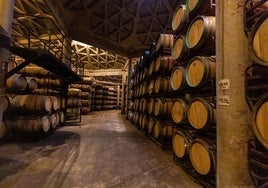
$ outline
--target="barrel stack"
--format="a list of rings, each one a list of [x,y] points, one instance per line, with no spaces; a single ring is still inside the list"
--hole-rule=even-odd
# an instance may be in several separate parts
[[[191,176],[199,182],[205,187],[215,187],[216,151],[216,120],[215,122],[216,104],[215,84],[216,72],[215,43],[215,5],[209,0],[202,0],[196,1],[186,0],[186,4],[179,4],[173,16],[172,27],[174,34],[174,43],[172,51],[172,56],[175,66],[172,71],[171,78],[171,86],[173,90],[173,102],[171,112],[172,119],[174,123],[172,144],[174,153],[174,162],[179,165]]]
[[[245,31],[248,37],[249,51],[249,57],[251,64],[247,67],[245,77],[245,83],[246,98],[249,106],[252,112],[251,115],[251,130],[253,131],[254,139],[249,140],[248,147],[248,162],[249,172],[256,187],[267,187],[268,171],[267,165],[268,151],[267,119],[268,96],[267,94],[268,90],[267,85],[268,81],[267,77],[268,73],[268,52],[266,47],[268,40],[267,35],[268,37],[268,1],[266,0],[262,1],[250,0],[246,2],[245,8]]]
[[[7,114],[5,119],[8,130],[25,134],[26,133],[38,135],[41,134],[46,134],[50,133],[57,128],[57,126],[65,121],[66,100],[63,93],[60,91],[61,87],[61,82],[60,78],[56,75],[40,67],[34,66],[27,66],[18,73],[13,75],[6,80],[7,92],[9,95],[9,99],[10,103]]]
[[[74,87],[73,86],[75,85],[71,85],[68,89],[67,98],[67,102],[66,119],[69,121],[81,121],[81,111],[82,107],[81,98],[81,89]]]

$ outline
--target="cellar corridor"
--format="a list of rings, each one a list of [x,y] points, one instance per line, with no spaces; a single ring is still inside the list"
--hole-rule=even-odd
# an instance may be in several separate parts
[[[173,187],[200,187],[191,180],[181,168],[175,165],[172,159],[172,152],[167,150],[163,150],[145,136],[126,120],[124,115],[121,115],[119,110],[94,112],[87,116],[83,116],[81,124],[70,124],[59,128],[55,133],[37,141],[23,141],[16,139],[6,139],[0,143],[0,187],[72,187],[88,187],[92,188],[121,187],[135,188],[162,187],[168,188]]]

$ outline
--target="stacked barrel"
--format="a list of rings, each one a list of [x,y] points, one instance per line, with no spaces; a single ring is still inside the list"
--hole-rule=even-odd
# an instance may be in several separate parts
[[[79,89],[81,90],[80,95],[80,101],[82,106],[81,109],[81,115],[85,115],[89,114],[90,111],[91,113],[92,97],[92,78],[90,77],[83,77],[83,78],[81,83],[73,84],[70,86],[73,88]]]
[[[115,87],[109,86],[108,89],[108,95],[107,100],[108,110],[116,109],[117,103],[117,89]]]
[[[260,1],[254,0],[246,1],[245,22],[245,30],[248,35],[249,53],[251,64],[246,70],[245,78],[246,88],[245,87],[247,101],[252,112],[251,117],[251,127],[255,137],[249,141],[249,153],[248,157],[249,171],[256,188],[257,187],[266,187],[268,183],[268,133],[267,123],[268,119],[267,117],[268,109],[268,94],[267,96],[268,89],[267,85],[268,81],[268,52],[267,48],[268,40],[268,0]]]
[[[95,89],[95,110],[99,111],[102,110],[103,100],[103,85],[99,83],[97,83]]]
[[[94,79],[92,82],[92,93],[91,98],[92,96],[91,107],[92,111],[95,111],[96,95],[96,82]]]
[[[174,65],[171,55],[171,50],[173,43],[173,34],[160,34],[156,45],[157,51],[153,54],[145,51],[143,56],[141,58],[136,64],[134,69],[133,84],[132,83],[133,95],[133,123],[147,135],[158,144],[164,148],[168,148],[171,144],[172,132],[172,124],[170,111],[172,106],[172,95],[171,91],[170,78],[171,71]]]
[[[38,133],[45,134],[50,132],[56,129],[59,124],[65,122],[65,115],[66,101],[62,94],[60,90],[61,83],[59,78],[55,75],[44,69],[40,67],[29,66],[24,68],[20,71],[20,74],[16,74],[7,79],[6,83],[7,87],[7,92],[10,96],[10,104],[6,118],[7,128],[17,132],[25,133],[38,134]]]
[[[81,89],[77,88],[76,89],[76,85],[72,85],[68,88],[67,99],[67,104],[66,117],[67,121],[76,121],[76,120],[80,121],[81,119],[81,110],[82,106],[80,96],[81,98]]]
[[[174,153],[174,161],[185,169],[186,172],[206,187],[215,187],[216,151],[216,126],[215,115],[216,111],[215,90],[216,65],[215,58],[215,5],[209,0],[203,0],[195,1],[187,0],[185,4],[180,4],[175,11],[172,23],[172,28],[174,32],[174,43],[172,51],[172,57],[175,62],[175,66],[172,71],[171,78],[171,86],[173,90],[173,103],[171,111],[172,117],[174,124],[172,145]]]
[[[109,89],[108,86],[104,85],[103,84],[103,88],[102,101],[102,108],[100,109],[104,110],[108,110],[109,106],[108,102],[109,103],[108,97],[109,93]]]

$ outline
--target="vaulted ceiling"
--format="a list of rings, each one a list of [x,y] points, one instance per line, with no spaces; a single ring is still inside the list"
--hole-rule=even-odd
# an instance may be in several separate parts
[[[62,20],[62,24],[65,25],[72,39],[79,41],[117,53],[127,57],[133,57],[140,56],[144,50],[149,49],[152,42],[157,40],[157,36],[161,33],[171,33],[171,22],[174,10],[177,7],[179,0],[56,0],[45,0],[53,13],[58,15],[58,19]]]

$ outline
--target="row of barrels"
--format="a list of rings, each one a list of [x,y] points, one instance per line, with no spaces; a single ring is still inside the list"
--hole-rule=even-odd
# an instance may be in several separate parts
[[[256,187],[266,187],[268,182],[267,165],[266,159],[268,158],[268,140],[267,127],[268,99],[266,89],[258,89],[260,92],[252,90],[257,101],[251,101],[255,105],[249,106],[252,107],[251,122],[251,127],[253,131],[255,138],[249,141],[248,148],[249,154],[248,156],[249,172]],[[268,5],[268,1],[248,0],[250,1],[246,1],[245,22],[245,29],[248,35],[249,53],[251,63],[250,67],[256,63],[260,65],[261,69],[254,70],[254,74],[251,76],[254,77],[259,76],[259,79],[264,81],[254,85],[256,88],[266,86],[263,88],[266,88],[267,83],[266,74],[263,73],[268,71],[268,51],[266,47],[268,40],[268,10],[267,12]],[[246,96],[249,98],[251,96]],[[254,17],[254,19],[250,18]]]
[[[178,98],[174,102],[172,110],[172,118],[174,122],[173,149],[175,158],[184,169],[195,179],[202,184],[208,183],[210,187],[215,187],[216,151],[217,153],[216,142],[216,118],[215,89],[216,67],[215,48],[216,29],[215,4],[210,0],[201,0],[195,1],[187,0],[184,4],[180,4],[175,11],[172,22],[172,28],[175,34],[172,52],[172,58],[177,62],[177,66],[173,70],[171,80],[173,91],[178,91],[175,96]],[[190,93],[192,98],[185,100],[180,93]],[[188,163],[192,165],[184,165]]]
[[[133,93],[133,97],[138,97],[143,96],[147,94],[156,94],[164,92],[180,91],[189,88],[198,88],[204,85],[209,80],[215,80],[216,76],[216,61],[215,57],[210,57],[196,56],[190,60],[186,68],[183,66],[175,66],[172,71],[171,77],[159,77],[140,84],[136,86]]]

